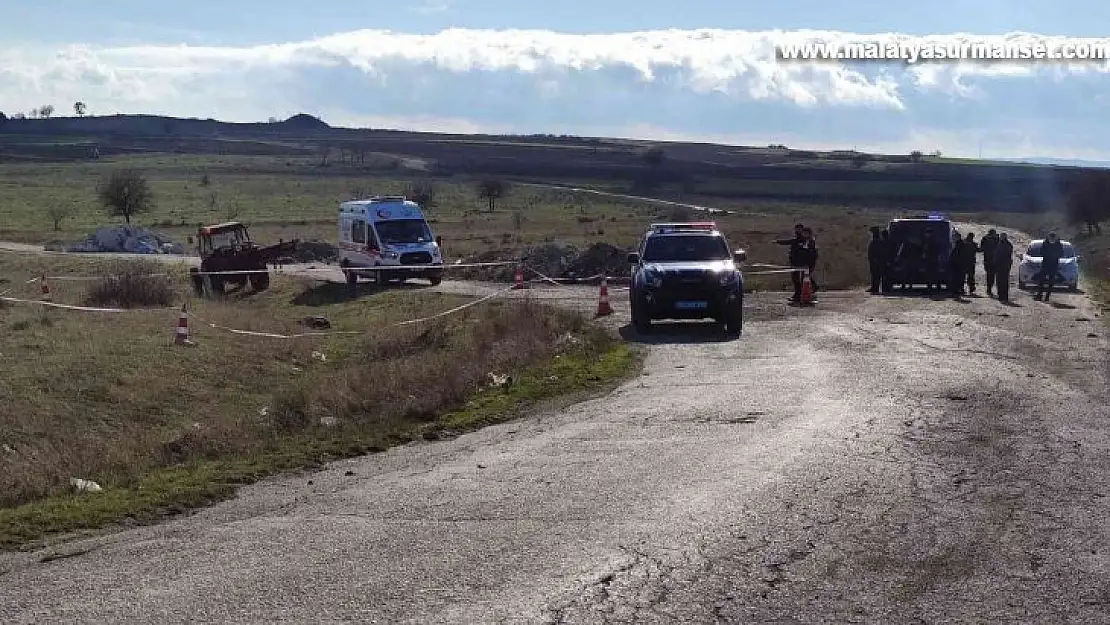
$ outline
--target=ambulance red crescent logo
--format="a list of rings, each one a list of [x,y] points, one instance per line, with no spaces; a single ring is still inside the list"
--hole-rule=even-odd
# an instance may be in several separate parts
[[[386,219],[390,217],[390,213],[387,209],[382,209],[377,211],[378,216],[381,218],[386,218]]]

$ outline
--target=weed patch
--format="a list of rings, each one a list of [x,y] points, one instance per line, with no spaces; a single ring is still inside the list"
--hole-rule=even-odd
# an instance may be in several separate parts
[[[174,284],[166,272],[165,266],[158,263],[145,261],[121,261],[108,264],[101,272],[101,277],[89,286],[85,301],[89,306],[104,307],[134,308],[147,307],[167,307],[173,305],[175,298]]]

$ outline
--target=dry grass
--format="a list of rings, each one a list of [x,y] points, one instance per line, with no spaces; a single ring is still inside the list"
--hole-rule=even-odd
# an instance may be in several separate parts
[[[173,304],[176,296],[173,283],[163,264],[151,261],[117,261],[106,266],[102,272],[102,276],[89,287],[86,302],[91,307],[116,307],[129,309],[147,307],[167,307]]]
[[[445,419],[461,429],[510,414],[524,402],[595,387],[623,375],[634,363],[630,350],[580,318],[525,301],[487,303],[427,324],[386,328],[398,320],[425,316],[455,307],[466,299],[403,288],[340,301],[306,294],[328,290],[279,276],[264,294],[231,294],[226,301],[190,300],[189,309],[206,322],[237,328],[290,334],[305,331],[301,318],[325,314],[336,331],[365,330],[364,334],[286,340],[232,335],[192,320],[190,330],[197,347],[174,346],[172,338],[178,314],[174,309],[135,309],[121,313],[81,313],[14,303],[0,312],[0,544],[12,544],[51,531],[93,526],[167,507],[201,504],[225,493],[227,483],[333,457],[383,448],[398,440],[408,440]],[[0,291],[14,287],[12,296],[37,299],[35,286],[22,283],[44,267],[51,274],[103,272],[114,266],[85,260],[58,261],[0,255]],[[55,302],[81,304],[86,285],[76,281],[52,283]],[[68,494],[70,477],[92,479],[107,489],[105,493],[76,497]],[[183,269],[174,269],[172,305],[178,305],[190,295]],[[518,382],[508,388],[484,388],[491,373],[514,375]],[[496,399],[477,412],[467,403],[477,396]],[[549,384],[550,367],[562,365],[560,381]],[[130,276],[150,270],[131,267]],[[571,343],[558,340],[568,334],[577,339]]]
[[[525,299],[484,308],[468,309],[457,316],[425,325],[390,328],[373,332],[360,340],[343,367],[323,377],[310,387],[299,388],[279,396],[274,408],[274,418],[287,430],[302,431],[330,418],[359,427],[432,421],[447,407],[457,407],[491,381],[491,374],[502,375],[514,373],[561,350],[563,336],[588,337],[593,344],[606,345],[610,340],[580,316],[550,308]]]

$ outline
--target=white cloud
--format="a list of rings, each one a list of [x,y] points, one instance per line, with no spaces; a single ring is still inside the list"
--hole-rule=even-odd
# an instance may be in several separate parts
[[[63,111],[75,100],[87,101],[92,113],[142,112],[248,121],[301,112],[319,113],[330,123],[355,123],[359,120],[408,120],[423,129],[576,133],[588,128],[619,130],[633,128],[697,137],[750,137],[752,143],[783,143],[814,146],[894,146],[975,154],[980,134],[1021,126],[1027,149],[1083,149],[1082,140],[1096,140],[1086,126],[1101,123],[1100,99],[1108,79],[1106,62],[1065,65],[967,62],[873,63],[777,61],[776,45],[819,41],[837,43],[866,40],[885,43],[954,45],[992,39],[963,35],[916,38],[898,34],[868,35],[818,31],[675,30],[583,35],[533,30],[496,31],[449,29],[430,36],[367,30],[340,33],[308,41],[239,47],[193,46],[72,47],[0,50],[0,110],[19,111],[54,102]],[[1056,45],[1062,41],[1020,33],[993,38],[995,42]]]

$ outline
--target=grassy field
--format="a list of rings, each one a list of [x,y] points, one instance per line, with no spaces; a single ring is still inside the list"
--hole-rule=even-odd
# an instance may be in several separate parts
[[[414,181],[427,180],[412,171],[353,175],[342,169],[322,172],[313,159],[232,156],[212,157],[160,155],[65,165],[0,165],[0,239],[36,243],[79,240],[97,227],[120,221],[105,216],[94,195],[98,180],[116,166],[140,168],[150,180],[157,200],[153,211],[136,217],[135,223],[152,227],[185,243],[198,224],[237,219],[248,223],[255,239],[264,242],[295,238],[335,241],[335,208],[340,201],[365,193],[403,193]],[[428,213],[450,259],[509,259],[522,249],[544,243],[564,243],[583,249],[602,242],[626,249],[633,247],[650,222],[677,218],[700,219],[699,214],[644,202],[515,184],[490,213],[486,202],[477,196],[473,179],[435,179],[435,200]],[[894,214],[832,206],[805,206],[788,201],[736,201],[698,195],[681,198],[695,203],[735,210],[736,215],[714,216],[736,246],[746,248],[753,262],[785,263],[785,249],[767,243],[771,239],[788,236],[794,223],[801,220],[815,228],[822,251],[817,277],[828,288],[853,288],[866,283],[865,250],[868,226],[888,220]],[[753,277],[750,283],[755,290],[786,289],[789,280],[783,276]],[[61,231],[54,232],[49,208],[60,205],[72,208],[72,216],[61,222]],[[577,183],[585,187],[605,187],[586,180]]]
[[[191,300],[182,269],[165,278],[141,278],[166,267],[0,254],[0,290],[15,298],[38,299],[38,285],[26,281],[42,272],[55,276],[131,273],[136,290],[155,305],[119,313],[87,313],[0,301],[0,531],[0,546],[12,548],[54,533],[95,528],[118,522],[143,522],[231,495],[236,485],[287,469],[314,466],[329,459],[375,451],[418,438],[435,438],[513,416],[544,399],[599,390],[632,370],[637,358],[630,348],[580,317],[525,301],[492,301],[434,321],[404,326],[390,324],[447,310],[467,300],[413,288],[363,292],[352,299],[344,287],[277,276],[270,290],[259,294],[231,294],[226,301]],[[116,288],[101,281],[50,281],[54,302],[88,305],[90,293]],[[286,340],[233,334],[206,324],[289,335],[310,331],[301,321],[313,315],[326,315],[335,334]],[[190,325],[194,348],[172,344],[181,303],[187,300],[194,317]],[[100,483],[104,492],[78,494],[70,486],[71,477]],[[491,383],[501,374],[514,376],[511,386]]]

